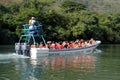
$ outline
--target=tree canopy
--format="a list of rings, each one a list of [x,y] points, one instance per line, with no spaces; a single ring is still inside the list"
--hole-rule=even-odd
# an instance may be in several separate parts
[[[49,1],[43,0],[20,0],[17,2],[13,0],[13,2],[9,2],[9,0],[6,0],[6,3],[0,3],[0,17],[1,15],[0,22],[0,31],[1,29],[0,36],[0,44],[13,44],[18,41],[19,37],[21,33],[22,25],[28,23],[28,21],[33,15],[39,21],[43,24],[44,36],[46,40],[52,40],[56,41],[67,40],[73,40],[82,38],[87,39],[91,38],[98,39],[104,42],[113,43],[120,43],[120,13],[102,13],[88,9],[89,7],[81,1],[82,2],[78,2],[71,0],[66,0],[61,2],[57,2],[60,0],[53,0]]]

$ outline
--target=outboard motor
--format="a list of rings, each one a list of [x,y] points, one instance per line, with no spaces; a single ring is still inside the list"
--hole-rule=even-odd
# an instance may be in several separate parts
[[[17,54],[22,54],[21,51],[21,47],[20,43],[15,43],[15,50]]]
[[[30,46],[26,43],[21,43],[21,46],[22,54],[26,56],[30,56]]]

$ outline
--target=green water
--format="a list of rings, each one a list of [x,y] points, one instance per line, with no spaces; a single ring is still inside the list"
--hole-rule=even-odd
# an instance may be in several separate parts
[[[14,47],[12,46],[0,46],[0,80],[120,80],[120,44],[114,44],[116,45],[110,44],[106,44],[108,45],[100,45],[94,53],[90,54],[82,54],[76,53],[72,54],[70,53],[66,55],[44,56],[43,56],[36,60],[33,60],[29,58],[24,56],[20,56],[14,53]]]

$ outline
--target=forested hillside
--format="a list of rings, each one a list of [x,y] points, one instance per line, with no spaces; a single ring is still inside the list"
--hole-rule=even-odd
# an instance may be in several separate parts
[[[90,10],[100,12],[106,13],[106,12],[110,13],[115,12],[120,12],[120,8],[119,10],[120,4],[120,0],[70,0],[73,1],[82,3],[86,5],[88,10]],[[66,0],[64,0],[57,0],[55,1],[62,2]]]
[[[88,8],[88,10],[93,10],[94,11],[106,13],[105,12],[111,13],[114,12],[120,12],[120,8],[119,10],[120,4],[120,0],[75,0],[73,1],[81,2],[85,4],[86,4],[86,5]]]
[[[86,5],[88,10],[91,10],[99,12],[120,12],[119,5],[120,7],[120,0],[69,0],[72,1],[79,2],[85,4]],[[19,3],[23,1],[31,1],[29,0],[0,0],[0,3],[6,5],[13,3]],[[67,1],[65,0],[33,0],[35,1],[48,2],[53,1],[58,3],[58,4],[64,1]]]
[[[57,41],[64,40],[74,40],[80,38],[88,39],[92,37],[92,38],[101,40],[104,43],[120,43],[120,12],[119,8],[120,2],[119,0],[0,0],[0,44],[13,44],[17,41],[18,41],[20,35],[22,31],[21,32],[22,26],[23,24],[28,23],[28,20],[33,16],[35,16],[38,21],[42,22],[43,26],[44,34],[46,40],[53,40]]]

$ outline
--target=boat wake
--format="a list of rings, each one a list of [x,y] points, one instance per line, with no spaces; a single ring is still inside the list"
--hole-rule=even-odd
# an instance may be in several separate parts
[[[92,53],[101,53],[103,51],[99,49],[94,49],[96,50]]]
[[[0,54],[0,60],[3,59],[1,60],[6,59],[12,59],[25,58],[30,58],[28,57],[23,55],[19,55],[15,53],[9,53],[7,54]]]

